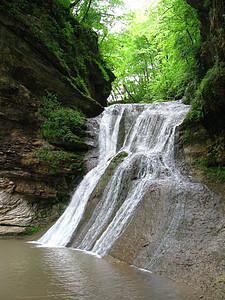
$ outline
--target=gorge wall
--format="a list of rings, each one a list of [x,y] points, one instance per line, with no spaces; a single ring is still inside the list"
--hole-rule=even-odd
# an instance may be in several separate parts
[[[0,13],[1,39],[1,55],[0,59],[1,67],[0,92],[0,137],[1,141],[0,158],[0,234],[9,234],[26,232],[32,227],[43,226],[58,216],[64,205],[68,200],[68,196],[82,172],[84,154],[90,146],[84,142],[84,128],[77,133],[77,142],[71,141],[54,141],[50,138],[44,139],[41,133],[41,127],[46,118],[38,112],[43,100],[45,90],[58,95],[58,100],[67,112],[80,111],[89,117],[98,115],[106,105],[106,101],[111,89],[111,85],[114,75],[106,68],[99,54],[96,34],[78,23],[72,16],[68,7],[55,0],[47,1],[21,1],[2,1]]]
[[[225,148],[225,124],[224,120],[225,108],[225,24],[225,4],[223,0],[212,0],[208,1],[204,0],[199,1],[193,0],[187,0],[187,3],[196,9],[201,23],[200,31],[202,38],[202,44],[197,58],[198,62],[198,67],[200,75],[200,80],[199,84],[195,86],[196,92],[196,97],[192,104],[192,108],[190,112],[189,117],[186,121],[185,127],[187,130],[187,141],[189,145],[193,146],[193,150],[206,167],[220,167],[224,168],[225,164],[225,158],[224,154]],[[195,144],[201,144],[200,147],[196,147]],[[197,153],[197,148],[199,148],[199,156]]]

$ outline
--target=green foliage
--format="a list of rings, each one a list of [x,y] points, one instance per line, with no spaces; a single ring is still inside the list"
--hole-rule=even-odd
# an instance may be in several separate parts
[[[206,162],[205,158],[197,158],[196,161],[201,167],[203,171],[204,175],[207,175],[209,181],[212,182],[219,182],[224,183],[225,181],[225,167],[220,166],[212,167],[207,166],[207,162]]]
[[[27,225],[25,234],[28,235],[32,235],[42,230],[43,230],[43,228],[38,226],[36,227],[28,226]]]
[[[207,71],[206,75],[202,79],[199,84],[197,84],[195,89],[193,89],[194,91],[192,100],[190,101],[192,105],[191,109],[188,114],[186,118],[186,121],[193,122],[192,126],[195,126],[195,124],[202,121],[207,114],[207,112],[205,108],[205,104],[210,102],[211,100],[211,93],[213,82],[218,70],[218,61],[216,58],[216,61],[213,67]]]
[[[10,11],[15,15],[18,17],[20,16],[20,12],[21,10],[25,12],[26,13],[31,13],[33,10],[35,6],[35,4],[31,2],[31,4],[29,0],[19,0],[17,1],[13,1],[10,6]]]
[[[43,161],[49,162],[49,163],[53,165],[57,165],[60,161],[67,159],[70,157],[69,153],[62,150],[56,151],[52,150],[52,148],[50,147],[45,147],[37,151],[37,157]]]
[[[41,133],[42,137],[51,143],[59,145],[63,147],[67,145],[74,144],[78,144],[83,143],[82,136],[84,131],[84,127],[86,120],[84,114],[80,112],[76,111],[72,111],[68,109],[62,107],[55,94],[50,92],[46,91],[46,95],[44,96],[39,108],[38,112],[43,120],[41,127]],[[57,166],[61,164],[68,169],[78,172],[82,170],[82,166],[83,158],[84,154],[78,152],[74,153],[62,150],[56,150],[50,145],[38,150],[36,154],[38,158],[42,161],[46,162],[52,166],[49,173],[53,175],[57,173]]]
[[[157,5],[150,7],[141,17],[134,15],[130,23],[129,27],[118,33],[112,33],[100,44],[101,50],[108,64],[113,70],[117,78],[113,84],[112,99],[114,101],[152,102],[162,100],[169,100],[178,99],[184,96],[186,88],[191,82],[198,79],[198,75],[196,61],[195,57],[199,49],[201,40],[200,37],[199,26],[196,11],[188,5],[185,1],[179,0],[159,0]]]
[[[24,0],[3,0],[5,8],[20,22],[24,23],[31,33],[38,41],[36,43],[37,47],[45,45],[51,53],[51,58],[58,67],[60,67],[65,76],[68,78],[68,82],[76,89],[86,96],[92,97],[91,93],[92,91],[89,80],[90,74],[89,75],[90,70],[89,66],[93,66],[93,69],[98,69],[103,72],[104,79],[107,71],[97,48],[96,49],[97,39],[96,34],[87,23],[80,24],[78,21],[78,16],[74,16],[70,7],[72,1],[68,0],[52,0],[48,1]],[[85,0],[79,2],[84,4]]]
[[[82,134],[85,122],[85,118],[84,114],[78,111],[71,111],[68,109],[62,108],[60,103],[58,100],[56,95],[47,91],[46,92],[46,96],[43,97],[43,101],[38,111],[41,116],[45,117],[45,120],[41,126],[41,133],[42,137],[43,137],[49,141],[53,141],[57,140],[68,143],[78,142],[78,143],[82,142],[81,138],[78,136]]]
[[[100,35],[104,38],[107,34],[115,25],[121,18],[124,18],[123,14],[121,15],[119,8],[121,8],[125,5],[123,0],[83,0],[79,1],[71,1],[77,4],[73,8],[73,13],[75,17],[79,22],[84,23],[88,27],[92,28]]]
[[[211,4],[212,0],[204,0],[204,5],[203,3],[204,8],[206,8]]]
[[[71,4],[71,1],[69,0],[58,0],[62,6],[63,5],[65,7],[69,8]]]
[[[76,153],[60,150],[55,150],[50,146],[48,147],[42,147],[44,148],[38,150],[36,154],[38,158],[42,161],[46,162],[52,166],[51,171],[50,169],[50,174],[54,175],[57,171],[57,166],[61,164],[68,169],[72,171],[80,172],[82,170],[82,166],[84,154],[76,151]],[[74,179],[73,177],[72,180]]]
[[[206,75],[204,77],[200,83],[196,92],[196,98],[202,97],[207,98],[208,93],[212,86],[213,80],[214,79],[217,72],[218,64],[218,59],[216,59],[216,61],[213,67],[207,71]]]
[[[203,119],[204,115],[203,107],[201,106],[195,106],[195,107],[193,106],[189,112],[187,117],[190,121],[194,121],[198,122]]]

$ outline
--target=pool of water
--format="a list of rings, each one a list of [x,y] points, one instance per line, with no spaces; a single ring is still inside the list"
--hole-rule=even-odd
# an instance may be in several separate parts
[[[14,239],[2,239],[0,242],[0,300],[30,299],[64,299],[87,300],[121,300],[126,299],[145,300],[189,300],[199,299],[190,290],[171,281],[162,278],[153,274],[136,269],[122,263],[110,263],[105,260],[86,253],[68,248],[52,248],[38,247],[37,245]]]

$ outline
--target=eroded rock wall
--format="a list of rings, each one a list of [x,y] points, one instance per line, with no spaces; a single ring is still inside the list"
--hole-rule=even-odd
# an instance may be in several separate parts
[[[28,89],[21,85],[16,83],[3,83],[1,90],[1,111],[0,134],[1,143],[0,158],[1,163],[0,172],[1,181],[0,192],[1,190],[0,205],[1,209],[0,216],[0,233],[10,233],[21,231],[25,231],[27,226],[43,226],[56,217],[60,210],[62,200],[68,201],[71,179],[72,174],[76,177],[79,173],[75,169],[71,170],[70,165],[74,163],[81,167],[82,159],[84,153],[79,149],[73,153],[69,152],[71,157],[55,164],[51,161],[43,161],[38,156],[38,151],[51,147],[52,151],[66,151],[64,149],[51,145],[40,136],[40,126],[42,122],[37,112],[37,100]],[[55,209],[51,210],[54,204]]]
[[[64,144],[53,144],[43,138],[41,134],[41,125],[45,119],[37,112],[46,90],[56,93],[64,108],[81,111],[89,117],[98,115],[106,104],[107,98],[110,92],[113,74],[105,68],[98,52],[97,38],[95,34],[82,27],[70,14],[68,9],[60,6],[59,1],[37,1],[2,1],[0,11],[1,49],[0,62],[1,66],[0,89],[0,205],[0,234],[17,233],[26,232],[26,227],[37,226],[43,227],[57,217],[69,199],[72,191],[82,174],[84,156],[88,149],[93,147],[90,141],[91,137],[89,133],[89,141],[76,144],[68,142],[65,149]],[[63,158],[59,160],[47,156],[43,159],[37,153],[49,149],[51,153],[59,155],[63,154]],[[63,31],[66,23],[71,30],[70,40],[62,39]],[[80,61],[84,62],[82,66],[75,66]],[[85,133],[81,133],[81,138],[85,139]],[[51,26],[55,23],[55,28]]]

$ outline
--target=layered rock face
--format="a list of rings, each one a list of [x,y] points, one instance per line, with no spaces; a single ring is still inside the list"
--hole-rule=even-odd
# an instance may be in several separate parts
[[[43,226],[56,218],[69,198],[70,193],[81,173],[84,155],[90,146],[84,142],[77,144],[67,144],[65,149],[63,144],[54,145],[42,138],[40,127],[44,120],[38,112],[45,90],[56,93],[60,102],[71,111],[78,110],[89,116],[95,116],[102,111],[110,91],[113,74],[105,68],[99,56],[95,34],[84,29],[70,15],[66,7],[58,7],[58,1],[33,1],[23,4],[18,1],[2,1],[0,14],[1,36],[1,43],[0,116],[0,143],[0,234],[26,232],[26,227],[35,226]],[[49,30],[51,23],[44,24],[45,18],[58,22],[57,33],[58,39],[53,37],[58,44],[53,50],[53,41],[48,43],[46,37],[53,35]],[[60,40],[64,24],[70,24],[72,36],[70,42]],[[70,56],[72,62],[84,61],[84,67],[68,67]],[[41,158],[37,153],[45,150],[56,156]],[[57,11],[61,12],[61,17],[57,15]],[[64,58],[58,52],[60,48]],[[62,155],[61,159],[57,160],[58,155]],[[83,54],[87,52],[88,60]],[[82,74],[81,68],[85,69]],[[70,43],[71,50],[67,44]]]

